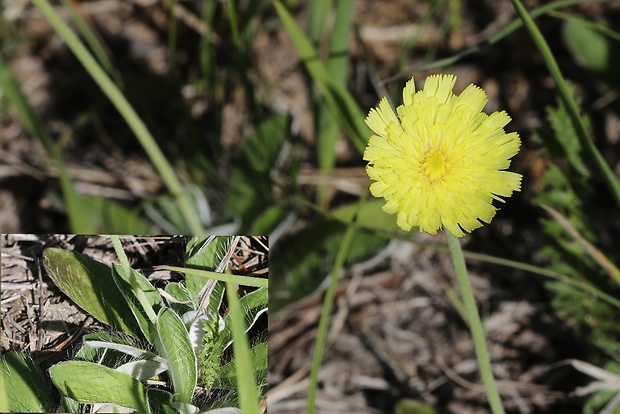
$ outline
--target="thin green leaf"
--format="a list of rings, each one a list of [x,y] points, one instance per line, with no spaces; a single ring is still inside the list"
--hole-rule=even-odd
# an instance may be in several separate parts
[[[81,353],[84,347],[89,347],[95,349],[101,348],[108,349],[113,349],[136,358],[153,360],[160,363],[164,363],[166,361],[157,355],[143,349],[128,345],[120,343],[106,341],[93,339],[85,339],[83,346],[80,351]]]
[[[98,348],[90,346],[86,343],[90,341],[101,342],[107,342],[134,347],[134,344],[129,342],[127,337],[121,338],[118,332],[106,331],[87,333],[83,338],[83,343],[82,345],[74,356],[74,359],[87,361],[88,362],[97,362],[106,366],[113,367],[116,362],[121,355],[121,351],[106,351],[105,355]],[[101,358],[103,354],[104,359]]]
[[[246,329],[244,322],[244,317],[234,284],[229,271],[224,275],[229,277],[226,281],[226,291],[231,317],[234,356],[236,372],[237,382],[239,389],[239,401],[241,411],[245,413],[259,413],[259,408],[256,382],[253,375],[247,375],[248,372],[253,372],[252,359],[250,355],[248,341],[245,333]]]
[[[233,41],[233,43],[238,50],[241,47],[239,35],[239,27],[237,17],[237,13],[236,8],[234,2],[227,2],[228,9],[228,15]]]
[[[217,36],[213,31],[216,17],[217,3],[210,2],[203,3],[201,18],[204,26],[207,30],[200,40],[200,57],[201,79],[202,86],[207,90],[215,91],[217,86],[218,73],[218,69],[216,57],[216,47],[215,47]]]
[[[307,24],[308,28],[308,33],[310,38],[314,44],[318,44],[320,38],[324,33],[324,26],[332,6],[332,0],[317,0],[309,3],[308,6]]]
[[[141,305],[141,310],[147,315],[149,324],[154,324],[156,320],[156,312],[158,312],[162,305],[161,297],[153,285],[146,278],[131,267],[120,240],[119,236],[113,234],[111,237],[113,244],[121,265],[113,265],[114,271],[112,276],[118,276],[131,286],[131,291],[128,291],[119,286],[119,282],[115,277],[115,282],[132,308],[137,319],[145,336],[148,337],[150,330],[147,323],[139,316],[135,304],[133,307],[135,297]]]
[[[371,132],[364,122],[364,115],[356,101],[346,89],[334,83],[312,44],[287,10],[279,1],[275,1],[274,5],[283,24],[296,47],[302,61],[315,82],[320,88],[326,103],[344,130],[348,133],[349,137],[360,152],[364,151]]]
[[[307,400],[308,402],[307,413],[311,414],[315,413],[316,397],[319,380],[319,373],[327,337],[327,332],[333,304],[338,283],[338,276],[345,263],[355,231],[354,227],[348,227],[337,250],[337,253],[331,273],[330,282],[326,292],[321,311],[321,315],[317,329],[317,337],[314,349],[311,368],[310,381]],[[363,198],[357,203],[358,209],[362,207],[366,200],[366,192]]]
[[[396,404],[395,410],[395,414],[439,414],[437,410],[431,405],[426,404],[417,400],[407,399],[400,399]]]
[[[83,360],[89,362],[95,362],[100,365],[106,366],[127,374],[141,381],[151,378],[168,369],[166,361],[160,356],[148,351],[130,344],[123,343],[121,338],[116,337],[112,337],[103,332],[98,332],[85,335],[83,344],[74,357],[77,360]],[[118,366],[119,361],[127,361],[127,355],[131,357],[131,361]]]
[[[90,22],[84,19],[80,10],[79,11],[80,3],[78,2],[72,2],[68,0],[61,0],[63,5],[69,12],[77,27],[82,35],[101,64],[109,74],[113,74],[114,68],[109,57],[109,51],[96,30],[91,26]]]
[[[336,5],[336,15],[333,28],[333,32],[330,39],[329,48],[329,55],[326,63],[326,67],[333,80],[340,85],[345,86],[348,72],[349,54],[348,52],[353,21],[353,0],[339,0]]]
[[[191,274],[200,277],[222,281],[226,281],[227,277],[220,273],[213,272],[165,265],[163,266],[157,266],[154,268],[173,271],[187,274]],[[268,280],[266,279],[247,276],[241,276],[231,275],[230,278],[233,282],[240,285],[256,287],[268,287]]]
[[[246,327],[246,330],[249,330],[263,313],[267,312],[268,300],[268,288],[260,288],[246,295],[238,301],[244,316],[244,323]],[[221,334],[222,341],[224,341],[224,348],[227,348],[230,344],[232,340],[232,315],[229,313],[225,320],[225,327]]]
[[[336,16],[329,44],[329,55],[326,64],[326,68],[333,82],[344,90],[346,87],[347,70],[349,59],[348,51],[352,24],[352,0],[339,0],[337,4]],[[340,129],[336,120],[327,106],[320,102],[315,102],[316,114],[316,130],[318,165],[323,177],[334,166],[336,158],[336,148],[340,133]],[[317,191],[317,199],[320,205],[326,200],[327,182],[322,179]]]

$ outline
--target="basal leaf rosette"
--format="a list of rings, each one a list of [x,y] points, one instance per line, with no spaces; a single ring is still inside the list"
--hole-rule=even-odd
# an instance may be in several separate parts
[[[493,205],[493,200],[503,201],[521,188],[521,175],[508,170],[511,158],[519,152],[520,140],[517,132],[505,133],[504,128],[511,119],[504,110],[488,115],[482,111],[488,100],[486,93],[472,83],[458,96],[453,93],[456,75],[432,75],[427,78],[423,90],[416,92],[413,78],[407,82],[403,91],[403,104],[397,107],[397,116],[386,99],[381,100],[378,107],[370,110],[366,122],[375,134],[371,138],[362,158],[369,162],[366,171],[373,182],[370,189],[373,196],[385,198],[384,212],[397,215],[397,226],[408,232],[413,226],[433,235],[443,227],[458,238],[486,223],[490,223],[497,210]]]

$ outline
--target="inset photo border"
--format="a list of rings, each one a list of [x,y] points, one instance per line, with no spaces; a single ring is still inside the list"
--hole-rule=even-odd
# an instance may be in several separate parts
[[[241,412],[240,401],[247,396],[265,411],[264,396],[267,384],[268,296],[269,247],[267,237],[229,236],[139,236],[10,234],[1,237],[0,287],[2,294],[2,325],[0,371],[4,379],[0,392],[10,411],[67,412],[207,412],[224,408],[230,413]]]

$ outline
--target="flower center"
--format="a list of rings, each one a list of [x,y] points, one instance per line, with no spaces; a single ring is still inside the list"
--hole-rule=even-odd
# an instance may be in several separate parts
[[[442,180],[450,166],[442,152],[436,150],[432,150],[427,152],[424,158],[422,165],[422,171],[426,176],[431,183],[434,183]]]

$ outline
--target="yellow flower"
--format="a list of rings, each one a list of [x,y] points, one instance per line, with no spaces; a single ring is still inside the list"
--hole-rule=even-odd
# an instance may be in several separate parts
[[[503,129],[511,119],[505,111],[488,114],[481,112],[488,100],[486,92],[471,83],[458,97],[452,91],[457,77],[453,75],[433,75],[426,79],[424,89],[416,92],[413,79],[408,81],[403,91],[403,104],[397,108],[398,118],[385,97],[377,108],[370,110],[365,122],[376,134],[371,137],[363,157],[369,163],[366,170],[373,183],[369,189],[375,197],[384,197],[386,202],[382,209],[389,214],[397,214],[397,225],[407,232],[414,226],[433,235],[442,227],[458,238],[491,221],[497,209],[491,204],[494,199],[502,202],[521,187],[521,174],[505,171],[510,165],[510,158],[519,153],[520,139],[516,132],[506,133]]]

